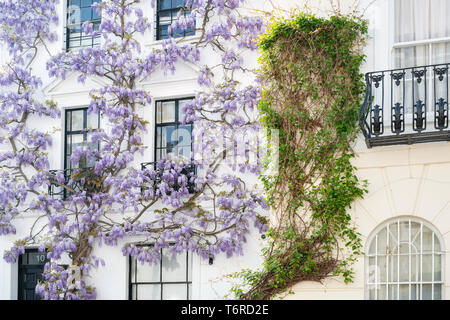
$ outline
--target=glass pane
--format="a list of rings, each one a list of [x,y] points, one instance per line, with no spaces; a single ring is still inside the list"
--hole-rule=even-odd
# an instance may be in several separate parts
[[[28,258],[28,264],[37,265],[45,264],[46,260],[46,255],[45,253],[35,252],[29,252],[28,254],[27,252]]]
[[[161,298],[161,285],[159,284],[139,284],[137,290],[137,299],[140,300],[160,300]]]
[[[159,4],[160,4],[159,8],[162,10],[166,9],[170,9],[172,8],[171,1],[172,0],[159,0]]]
[[[432,44],[432,64],[448,63],[450,60],[450,42],[446,42],[444,43]]]
[[[416,255],[414,254],[412,255],[411,256],[411,281],[416,282],[420,281],[420,255]]]
[[[74,6],[80,6],[80,0],[69,0],[68,3],[69,7],[70,6],[76,5]]]
[[[187,284],[163,284],[163,300],[187,300]]]
[[[130,273],[131,277],[131,282],[136,282],[136,259],[132,258],[131,259]]]
[[[79,37],[81,36],[81,28],[77,27],[72,27],[74,28],[70,28],[69,31],[70,35],[68,35],[72,38]]]
[[[80,46],[80,40],[78,39],[76,40],[71,40],[69,43],[69,47],[72,48]]]
[[[186,126],[179,126],[178,129],[178,146],[191,146],[192,128],[191,124]]]
[[[191,147],[189,146],[185,147],[179,147],[177,148],[178,156],[179,157],[186,160],[190,160],[191,158]]]
[[[156,121],[157,123],[161,123],[161,102],[157,102],[156,105]]]
[[[398,254],[398,223],[391,223],[393,224],[389,224],[389,245],[391,253],[396,254]]]
[[[403,243],[408,243],[409,241],[409,221],[401,221],[400,224],[400,242]],[[408,247],[407,245],[404,247]],[[406,249],[408,250],[410,249]],[[407,252],[409,251],[405,251]]]
[[[386,298],[386,285],[378,285],[377,288],[378,288],[377,293],[377,299],[380,300],[386,300],[387,296]]]
[[[87,128],[90,129],[97,129],[99,126],[99,116],[98,112],[93,112],[89,113],[88,111],[87,120]]]
[[[377,238],[378,243],[377,248],[377,253],[380,254],[386,254],[387,248],[387,232],[386,228],[384,228],[378,233]]]
[[[83,38],[82,37],[81,46],[92,46],[93,40],[92,42],[92,37],[88,36]]]
[[[422,249],[424,253],[433,251],[432,250],[432,246],[433,232],[428,228],[424,226],[423,225],[423,230]]]
[[[375,257],[369,257],[369,263],[367,275],[368,276],[367,281],[367,282],[371,283],[375,283],[376,282],[376,278],[377,268],[378,268],[375,264]]]
[[[171,24],[172,20],[172,16],[170,11],[166,11],[168,12],[161,12],[159,15],[159,21],[160,25],[162,25],[167,26]]]
[[[368,254],[370,255],[375,254],[375,250],[376,242],[374,237],[370,245]]]
[[[92,9],[92,20],[99,20],[100,18],[97,12],[97,10]]]
[[[422,287],[422,300],[431,300],[432,298],[432,285],[430,284],[423,284]]]
[[[378,277],[378,281],[382,282],[386,282],[386,257],[384,256],[378,256],[378,272],[379,276]]]
[[[151,265],[148,263],[141,264],[139,261],[137,264],[137,274],[136,281],[139,282],[160,282],[160,263],[155,263]]]
[[[397,300],[398,298],[398,287],[395,283],[394,285],[389,285],[388,300]]]
[[[441,272],[442,268],[441,261],[441,255],[439,254],[435,254],[434,257],[434,281],[441,281]]]
[[[132,285],[131,294],[131,298],[132,300],[136,300],[137,299],[136,294],[137,289],[137,285]]]
[[[416,284],[411,284],[411,300],[419,300],[420,298],[420,285]]]
[[[177,144],[176,127],[174,126],[166,126],[161,128],[161,146],[167,148],[169,153],[172,151],[173,147]]]
[[[440,252],[441,250],[440,242],[437,236],[436,235],[435,233],[434,235],[434,252]]]
[[[409,281],[409,256],[407,255],[401,255],[400,258],[400,270],[399,268],[400,274],[400,281]]]
[[[91,14],[92,10],[89,6],[88,8],[81,8],[81,22],[90,21],[91,19]]]
[[[186,281],[187,274],[186,257],[186,252],[178,254],[174,257],[172,257],[172,254],[168,253],[168,251],[163,249],[163,253],[162,264],[163,268],[162,269],[162,282],[173,282]]]
[[[442,298],[442,285],[440,284],[434,284],[434,300],[441,300]]]
[[[84,121],[83,123],[84,115],[84,110],[78,110],[74,111],[71,111],[71,117],[72,115],[71,122],[71,131],[79,131],[83,129]]]
[[[169,101],[165,102],[162,102],[162,117],[161,121],[164,123],[171,122],[175,122],[175,101]]]
[[[181,7],[184,6],[185,0],[172,0],[172,6],[173,8],[177,7]]]
[[[394,55],[394,62],[395,68],[404,68],[418,66],[422,66],[427,65],[429,60],[428,51],[428,45],[419,45],[417,46],[406,47],[400,48],[395,48],[393,53]]]
[[[375,285],[368,285],[368,290],[369,300],[375,300]]]
[[[91,6],[92,2],[92,0],[81,0],[81,6],[85,7],[86,6]]]
[[[423,270],[422,277],[422,281],[432,281],[432,255],[430,254],[424,254],[422,257],[422,266]]]
[[[409,284],[403,284],[399,286],[399,299],[402,300],[409,300]]]
[[[399,256],[397,255],[390,255],[389,258],[389,277],[390,281],[398,281],[398,268]]]
[[[179,103],[179,120],[180,122],[184,120],[184,118],[185,114],[184,109],[186,105],[187,104],[193,100],[189,99],[187,100],[180,100]]]
[[[69,24],[76,24],[80,23],[81,19],[81,11],[79,7],[70,7],[72,8],[68,9],[69,15],[68,20]]]

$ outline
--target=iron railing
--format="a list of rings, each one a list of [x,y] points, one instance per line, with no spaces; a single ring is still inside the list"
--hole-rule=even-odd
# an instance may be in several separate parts
[[[192,164],[189,165],[184,167],[180,174],[185,174],[188,178],[187,188],[190,194],[195,192],[195,187],[194,183],[190,181],[189,176],[191,173],[196,174],[196,166]],[[162,176],[164,172],[164,170],[160,170],[157,166],[157,162],[148,162],[144,163],[141,163],[141,169],[144,170],[148,168],[153,168],[156,172],[157,173],[156,177],[153,182],[155,186],[156,185],[160,183],[162,179]],[[179,188],[179,186],[178,187],[176,184],[172,187],[176,190],[180,189]]]
[[[50,183],[48,188],[48,192],[50,196],[61,196],[64,200],[68,197],[73,194],[70,190],[63,186],[66,186],[73,190],[77,192],[81,192],[86,191],[86,193],[91,193],[100,191],[101,185],[101,180],[99,176],[95,174],[93,168],[71,168],[73,169],[57,170],[49,170],[49,172],[52,176],[50,178]],[[64,177],[64,183],[59,183],[57,177],[58,173],[62,173]]]
[[[445,64],[431,65],[372,72],[365,74],[366,86],[366,92],[364,101],[359,113],[359,122],[368,147],[402,144],[408,144],[441,141],[450,141],[449,121],[448,117],[449,107],[449,63]]]

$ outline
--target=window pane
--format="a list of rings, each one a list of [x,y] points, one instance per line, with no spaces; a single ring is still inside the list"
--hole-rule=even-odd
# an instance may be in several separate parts
[[[432,251],[432,246],[433,232],[428,228],[424,226],[423,229],[423,239],[422,241],[423,251],[425,253],[429,252],[428,253]]]
[[[166,102],[162,102],[162,120],[160,120],[164,123],[171,122],[175,122],[175,101],[170,101]]]
[[[432,64],[435,64],[446,63],[450,62],[450,42],[444,42],[446,43],[442,43],[434,44],[432,46]]]
[[[387,244],[386,239],[386,228],[384,228],[378,233],[377,238],[377,253],[380,254],[385,254],[386,252],[386,248]]]
[[[441,281],[441,272],[442,268],[441,261],[441,255],[439,254],[435,255],[434,256],[434,281]]]
[[[81,0],[81,6],[85,7],[87,7],[85,6],[90,7],[92,3],[92,0]]]
[[[193,100],[190,99],[188,100],[180,100],[179,103],[179,120],[180,122],[184,120],[185,114],[184,109],[186,105],[187,104]]]
[[[422,287],[422,300],[431,300],[432,298],[432,285],[430,284],[423,284]]]
[[[167,9],[171,9],[172,7],[171,2],[173,1],[169,0],[159,0],[159,5],[160,3],[159,9],[162,10]]]
[[[440,284],[435,284],[434,287],[434,300],[441,300],[442,298],[442,285]]]
[[[159,284],[139,284],[137,290],[137,299],[140,300],[160,300],[161,298],[161,285]]]
[[[81,22],[83,22],[91,20],[91,10],[92,12],[91,8],[81,8]]]
[[[161,145],[162,147],[167,148],[167,152],[170,153],[177,143],[176,127],[174,126],[165,126],[161,128]]]
[[[422,257],[422,264],[423,270],[422,277],[422,281],[432,281],[432,255],[430,254],[424,254]]]
[[[192,128],[191,125],[187,125],[189,126],[179,126],[178,129],[178,146],[191,146],[191,141],[192,131],[191,133]]]
[[[71,111],[71,117],[72,115],[71,122],[71,131],[79,131],[83,129],[84,121],[83,123],[84,114],[84,110],[78,110],[74,111]]]
[[[180,7],[184,6],[185,0],[172,0],[172,7],[177,8],[175,7]]]
[[[402,300],[408,300],[409,298],[409,284],[403,284],[399,286],[399,299]]]
[[[418,45],[420,46],[415,46],[399,48],[394,48],[394,64],[395,68],[405,68],[410,67],[427,65],[429,60],[428,51],[428,45]]]
[[[386,285],[378,285],[377,288],[377,299],[380,300],[385,300],[387,298],[386,295]]]
[[[162,282],[170,282],[187,281],[186,276],[187,278],[186,252],[178,254],[174,257],[166,250],[163,249],[162,267]]]
[[[99,116],[98,112],[93,112],[89,113],[88,111],[87,118],[87,128],[90,129],[97,129],[99,126]]]
[[[188,287],[187,289],[187,284],[163,284],[163,300],[187,300],[187,293]]]
[[[137,274],[136,281],[139,282],[160,282],[160,263],[154,263],[151,265],[148,263],[141,264],[139,261],[137,264]]]

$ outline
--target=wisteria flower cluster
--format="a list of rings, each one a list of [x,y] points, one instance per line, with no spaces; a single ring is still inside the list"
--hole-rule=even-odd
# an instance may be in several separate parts
[[[261,18],[245,16],[240,12],[241,0],[187,0],[168,32],[195,28],[196,36],[187,40],[171,36],[162,42],[159,49],[148,50],[142,47],[138,39],[151,31],[151,23],[138,6],[139,0],[105,0],[92,5],[102,18],[98,30],[89,22],[82,24],[83,32],[93,37],[101,36],[101,45],[51,55],[46,44],[56,40],[51,28],[58,23],[55,11],[58,0],[9,0],[0,2],[0,42],[6,44],[11,59],[0,70],[0,117],[1,143],[9,148],[0,154],[0,235],[15,234],[18,230],[13,220],[20,214],[39,213],[39,228],[32,228],[27,237],[19,240],[3,256],[9,262],[15,262],[27,245],[37,244],[50,260],[45,267],[43,278],[35,291],[45,299],[95,299],[95,287],[86,283],[90,269],[104,263],[102,259],[92,255],[95,245],[115,246],[123,239],[140,239],[121,248],[124,255],[128,255],[143,263],[153,263],[160,258],[161,248],[167,248],[174,255],[187,250],[206,258],[223,252],[228,256],[242,253],[242,246],[251,227],[265,231],[265,202],[261,192],[245,181],[246,174],[258,175],[260,161],[248,161],[248,154],[256,148],[245,139],[259,134],[256,109],[260,92],[257,85],[237,82],[238,75],[248,72],[243,53],[256,49],[257,38],[264,28]],[[202,89],[183,109],[183,123],[193,123],[193,159],[167,158],[145,167],[136,164],[136,155],[144,151],[143,138],[150,124],[140,115],[140,110],[152,103],[152,93],[140,88],[138,83],[159,69],[168,74],[176,72],[178,64],[188,62],[199,67],[198,82]],[[92,77],[101,77],[107,85],[90,92],[89,114],[98,113],[104,126],[88,130],[90,140],[73,150],[70,160],[76,170],[62,172],[49,169],[48,151],[51,146],[51,134],[33,129],[30,123],[32,117],[61,117],[60,111],[54,102],[39,100],[42,82],[32,71],[38,50],[49,54],[46,67],[50,77],[64,79],[70,74],[76,74],[80,83]],[[72,262],[72,268],[64,269],[55,262],[66,254]],[[236,154],[239,145],[246,146],[238,161],[223,160]],[[216,65],[205,64],[204,56],[216,55]],[[56,197],[48,192],[49,187],[60,189],[64,197]],[[76,267],[80,275],[73,278],[72,269]],[[151,247],[138,246],[142,243],[152,243]]]

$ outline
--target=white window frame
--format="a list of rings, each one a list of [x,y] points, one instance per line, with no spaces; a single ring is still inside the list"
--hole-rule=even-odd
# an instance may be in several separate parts
[[[431,296],[433,301],[434,297],[434,284],[441,284],[441,300],[445,300],[445,287],[446,283],[445,276],[445,257],[446,250],[444,246],[445,243],[440,232],[432,225],[422,219],[416,217],[406,216],[400,216],[385,221],[376,228],[367,239],[365,251],[365,278],[364,280],[365,296],[366,301],[370,299],[369,290],[369,285],[375,285],[375,292],[374,296],[376,301],[378,299],[377,294],[377,286],[381,284],[386,285],[386,296],[388,300],[388,285],[391,284],[397,285],[397,301],[399,298],[400,293],[399,286],[401,284],[410,284],[409,295],[409,299],[411,299],[411,249],[409,249],[409,281],[405,282],[401,282],[399,276],[400,269],[398,264],[397,271],[397,282],[389,282],[387,277],[386,282],[377,281],[377,274],[374,282],[369,282],[370,262],[370,257],[375,257],[375,267],[377,264],[377,257],[382,256],[389,257],[389,255],[378,254],[378,248],[375,249],[375,254],[369,254],[370,247],[373,241],[376,241],[380,231],[392,224],[397,222],[397,227],[400,228],[400,222],[409,221],[409,236],[408,243],[411,243],[411,222],[419,223],[421,225],[420,230],[420,238],[423,234],[423,227],[425,226],[433,232],[432,241],[432,248],[431,252],[432,256],[432,281],[424,283],[422,280],[423,271],[422,262],[422,240],[421,238],[420,259],[421,266],[420,269],[420,281],[413,283],[414,284],[420,285],[421,289],[423,284],[432,284],[432,291]],[[434,281],[434,254],[441,254],[441,281]],[[439,242],[440,247],[440,251],[435,251],[434,236],[435,235]],[[419,300],[422,300],[422,296],[423,290],[420,290],[420,296]],[[386,258],[386,268],[388,268],[389,262]],[[397,263],[400,264],[400,259],[397,259]],[[397,237],[400,234],[397,229]]]
[[[432,45],[441,43],[450,42],[450,37],[446,37],[434,38],[420,40],[401,42],[395,42],[394,38],[395,34],[395,7],[394,0],[388,2],[389,10],[389,47],[389,65],[390,69],[394,69],[395,65],[394,50],[399,48],[415,46],[424,45],[428,45],[428,60],[427,65],[432,65]]]

